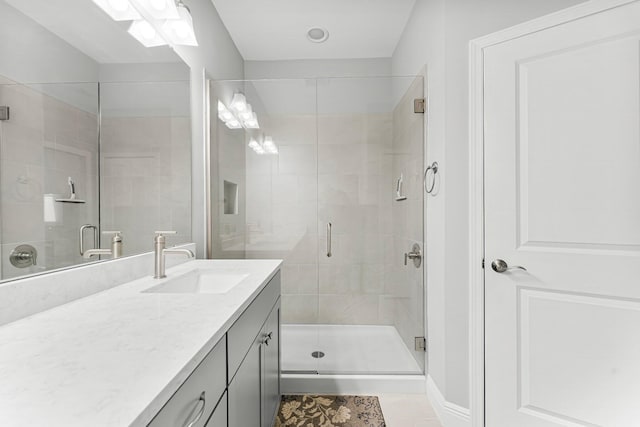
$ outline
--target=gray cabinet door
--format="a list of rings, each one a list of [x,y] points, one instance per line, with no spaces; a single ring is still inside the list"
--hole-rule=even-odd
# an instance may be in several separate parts
[[[227,394],[225,393],[222,397],[220,401],[214,411],[207,423],[205,427],[227,427]]]
[[[265,337],[261,346],[262,354],[262,427],[270,427],[273,425],[275,414],[280,402],[280,302],[273,309],[266,321],[263,328],[263,336]]]
[[[254,341],[236,373],[231,383],[228,388],[229,410],[228,418],[229,420],[229,427],[260,427],[261,423],[261,368],[261,334]]]

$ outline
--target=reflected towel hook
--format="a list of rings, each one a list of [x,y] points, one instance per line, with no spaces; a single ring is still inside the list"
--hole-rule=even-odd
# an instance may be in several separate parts
[[[438,164],[437,162],[433,162],[430,166],[427,167],[424,173],[424,189],[427,194],[432,194],[436,183],[436,176],[438,172]],[[428,172],[431,170],[433,173],[433,180],[430,187],[428,188],[427,184]]]

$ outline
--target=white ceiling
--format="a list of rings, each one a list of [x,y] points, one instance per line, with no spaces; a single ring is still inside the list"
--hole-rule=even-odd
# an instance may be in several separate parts
[[[4,1],[99,63],[146,63],[179,62],[180,60],[173,50],[168,47],[145,48],[126,32],[128,23],[114,21],[90,0],[6,0]]]
[[[413,8],[415,0],[212,0],[222,19],[245,60],[335,59],[391,57]],[[322,27],[329,31],[331,37],[324,43],[312,43],[306,37],[306,33],[310,27]]]

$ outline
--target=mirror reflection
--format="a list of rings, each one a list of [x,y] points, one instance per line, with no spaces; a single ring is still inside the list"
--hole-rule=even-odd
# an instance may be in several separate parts
[[[145,48],[129,35],[122,23],[113,21],[90,0],[5,0],[0,2],[0,147],[0,281],[99,260],[151,251],[154,230],[174,230],[178,233],[168,239],[171,245],[191,241],[191,130],[189,108],[189,69],[169,47]]]

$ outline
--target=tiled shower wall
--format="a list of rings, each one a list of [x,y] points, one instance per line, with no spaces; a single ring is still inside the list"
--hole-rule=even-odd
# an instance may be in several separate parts
[[[98,213],[97,202],[98,193],[97,164],[97,84],[56,84],[44,85],[44,89],[15,84],[3,79],[0,83],[0,105],[10,106],[11,120],[0,122],[0,162],[2,190],[0,196],[2,248],[2,279],[13,277],[76,264],[83,262],[78,251],[78,228],[85,223],[97,224]],[[14,267],[9,261],[10,252],[19,244],[31,244],[38,252],[37,265],[21,269]],[[44,93],[80,94],[85,99],[75,105],[90,105],[95,100],[90,112]],[[85,200],[85,204],[57,203],[52,199],[69,197],[68,176],[75,181],[77,198]],[[45,196],[52,210],[45,218]]]
[[[278,143],[279,155],[258,155],[247,149],[247,221],[249,233],[246,248],[247,257],[283,257],[283,323],[364,324],[392,324],[393,307],[386,293],[384,282],[385,274],[390,267],[389,253],[384,251],[392,246],[390,213],[393,184],[391,147],[392,141],[392,114],[341,114],[335,115],[270,116],[264,123],[265,130]],[[326,255],[326,225],[332,223],[332,257]]]

